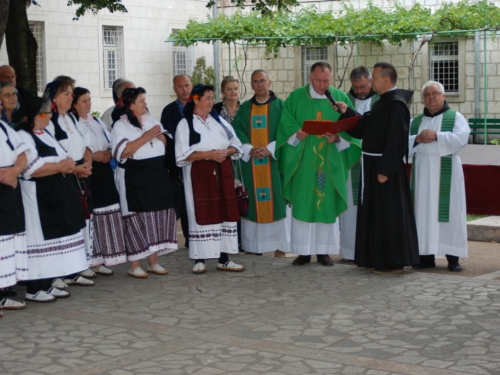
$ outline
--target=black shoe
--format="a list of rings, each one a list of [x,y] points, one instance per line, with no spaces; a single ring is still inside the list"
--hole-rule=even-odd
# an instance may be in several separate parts
[[[295,266],[301,266],[305,265],[305,264],[310,262],[311,259],[310,256],[304,256],[300,255],[295,259],[293,260],[292,265]]]
[[[375,274],[382,275],[402,274],[404,274],[404,267],[400,266],[377,266],[379,267],[375,267],[373,271]]]
[[[422,262],[417,265],[411,267],[414,269],[420,269],[435,268],[436,266],[435,260],[430,262]]]
[[[317,262],[322,264],[324,266],[333,266],[334,264],[333,260],[328,256],[330,255],[318,255],[317,258]]]
[[[449,263],[448,266],[448,270],[451,272],[461,272],[462,270],[462,268],[459,262],[455,262],[457,263]]]

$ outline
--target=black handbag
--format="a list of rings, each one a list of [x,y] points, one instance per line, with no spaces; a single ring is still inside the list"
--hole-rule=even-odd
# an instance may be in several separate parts
[[[240,160],[238,159],[232,163],[233,165],[234,179],[234,183],[237,201],[240,216],[244,217],[248,216],[249,197],[247,188],[244,185],[243,177]]]

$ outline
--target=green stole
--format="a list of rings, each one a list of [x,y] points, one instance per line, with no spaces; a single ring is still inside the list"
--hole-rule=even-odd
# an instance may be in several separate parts
[[[270,157],[265,157],[260,160],[255,157],[251,157],[253,177],[253,183],[257,221],[259,223],[272,223],[274,220],[274,203],[272,187],[272,181]],[[251,144],[255,147],[266,147],[269,143],[269,129],[268,125],[269,115],[269,104],[265,105],[259,105],[251,104],[250,113],[251,128],[250,131],[250,138]]]
[[[439,200],[438,222],[449,222],[449,212],[452,170],[452,155],[448,155],[441,157],[440,177]],[[456,111],[449,109],[443,113],[440,132],[452,132],[455,123]],[[411,135],[417,135],[422,120],[424,115],[419,113],[412,121],[410,132]],[[414,202],[415,192],[415,166],[416,158],[414,154],[412,161],[411,184],[411,193]]]

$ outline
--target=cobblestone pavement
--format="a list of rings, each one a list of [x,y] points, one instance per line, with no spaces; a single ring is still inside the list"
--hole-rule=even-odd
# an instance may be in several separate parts
[[[415,375],[500,374],[500,281],[407,271],[404,275],[378,276],[368,270],[338,263],[333,267],[321,266],[315,262],[301,267],[292,267],[290,258],[259,257],[247,255],[233,256],[233,260],[245,265],[248,269],[240,274],[216,270],[216,260],[209,261],[205,275],[193,275],[186,251],[180,250],[159,260],[171,270],[168,276],[151,275],[148,279],[135,279],[126,275],[127,265],[115,267],[115,277],[98,277],[95,287],[71,287],[71,298],[46,305],[31,304],[23,311],[5,311],[0,321],[0,374],[111,374],[115,375],[138,374],[237,374],[242,375],[265,374],[364,374],[369,375],[410,374]],[[24,295],[23,287],[17,287],[19,294]]]

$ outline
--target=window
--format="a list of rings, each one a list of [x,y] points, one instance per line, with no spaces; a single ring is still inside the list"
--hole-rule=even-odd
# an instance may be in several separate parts
[[[36,75],[38,92],[42,93],[46,85],[45,64],[45,59],[44,26],[44,22],[36,21],[29,21],[29,27],[36,40],[38,47],[36,57]]]
[[[308,78],[311,66],[316,62],[321,61],[328,61],[328,51],[327,47],[302,46],[302,85],[308,84],[309,80]]]
[[[180,75],[180,74],[191,75],[193,71],[193,47],[175,46],[175,44],[172,48],[173,73],[173,76]],[[173,30],[174,34],[177,30]]]
[[[123,27],[119,26],[103,26],[102,32],[103,74],[103,81],[104,89],[112,89],[112,85],[115,80],[121,77],[124,77],[124,71],[123,44],[124,46],[123,37]]]
[[[437,81],[443,84],[446,93],[454,93],[458,94],[460,88],[459,81],[459,45],[458,41],[448,41],[444,42],[437,42],[430,46],[429,76],[431,80]]]

